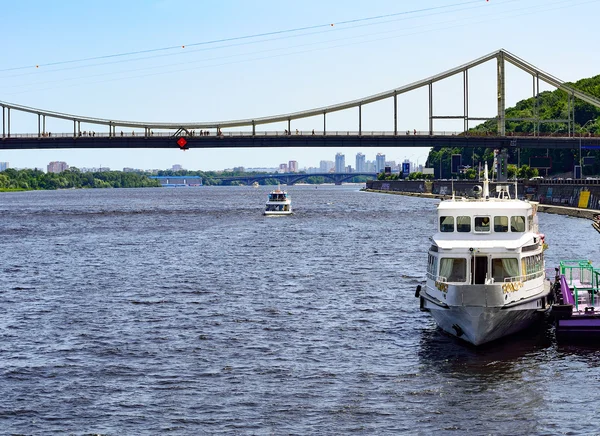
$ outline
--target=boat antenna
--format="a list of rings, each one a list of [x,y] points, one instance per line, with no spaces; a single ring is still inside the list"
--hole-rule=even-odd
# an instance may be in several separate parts
[[[483,191],[483,198],[487,200],[488,198],[489,200],[489,186],[488,169],[487,162],[485,162],[484,165],[484,170]]]

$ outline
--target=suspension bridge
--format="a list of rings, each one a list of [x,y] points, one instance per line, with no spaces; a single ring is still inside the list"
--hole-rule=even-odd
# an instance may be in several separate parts
[[[600,138],[578,135],[575,131],[575,99],[580,100],[600,108],[600,99],[578,90],[505,50],[501,49],[457,67],[398,88],[359,99],[328,106],[297,112],[266,117],[210,122],[162,123],[114,120],[81,116],[39,109],[1,101],[2,115],[2,131],[0,149],[71,149],[172,148],[186,149],[194,148],[315,147],[435,147],[538,148],[549,149],[600,145]],[[477,116],[469,111],[469,71],[483,63],[496,61],[497,113],[494,117]],[[531,75],[533,96],[536,102],[533,116],[526,118],[506,118],[506,61]],[[398,96],[422,88],[428,89],[428,131],[401,130],[398,125]],[[442,115],[434,113],[433,100],[434,84],[456,75],[463,75],[463,110],[461,114]],[[540,117],[537,103],[541,81],[567,93],[568,97],[568,113],[565,119],[544,119]],[[363,131],[362,126],[362,108],[366,105],[388,99],[393,101],[393,112],[390,116],[390,129],[386,131]],[[357,123],[344,131],[327,129],[327,115],[335,112],[358,109]],[[27,113],[31,121],[31,130],[27,133],[11,131],[11,115],[15,112]],[[510,121],[525,121],[533,123],[534,131],[526,136],[506,133],[506,124]],[[295,130],[293,121],[310,117],[322,117],[322,130]],[[497,124],[496,132],[487,134],[469,131],[469,122],[495,120]],[[463,131],[435,131],[435,122],[439,120],[463,120]],[[72,121],[72,132],[53,132],[46,128],[50,119]],[[547,135],[542,132],[541,125],[549,122],[565,124],[564,132]],[[265,129],[270,123],[288,123],[283,131]]]

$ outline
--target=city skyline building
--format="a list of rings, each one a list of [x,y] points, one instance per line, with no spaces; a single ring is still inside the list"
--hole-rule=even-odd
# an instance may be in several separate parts
[[[4,171],[9,168],[9,162],[0,162],[0,172]]]
[[[288,171],[293,173],[298,172],[298,162],[294,160],[290,160],[288,163]]]
[[[319,166],[320,172],[327,173],[331,171],[335,166],[334,162],[333,161],[325,160],[321,160]]]
[[[385,167],[385,154],[379,153],[377,153],[376,158],[375,165],[375,169],[377,173],[384,171]]]
[[[288,165],[286,163],[282,163],[279,165],[279,169],[278,172],[283,173],[287,173],[288,171]]]
[[[335,157],[335,172],[338,173],[342,173],[346,172],[345,169],[345,155],[341,153],[338,152]]]
[[[358,172],[364,172],[365,170],[366,156],[362,153],[360,152],[356,154],[356,160],[355,171]]]
[[[65,162],[61,161],[51,161],[47,166],[47,172],[50,173],[60,173],[68,169],[69,165]]]

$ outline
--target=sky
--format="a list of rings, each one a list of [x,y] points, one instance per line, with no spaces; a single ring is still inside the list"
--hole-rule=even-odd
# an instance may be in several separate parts
[[[145,122],[204,122],[254,118],[318,108],[387,91],[435,75],[502,48],[566,82],[600,74],[600,59],[597,55],[597,18],[600,14],[600,0],[368,0],[286,0],[203,0],[89,0],[85,1],[1,0],[3,45],[0,60],[0,101],[81,116]],[[331,160],[340,151],[352,167],[358,151],[373,161],[377,153],[385,153],[387,160],[425,162],[429,150],[424,148],[317,148],[254,149],[138,150],[0,150],[0,159],[14,168],[45,168],[50,161],[64,161],[75,167],[166,169],[177,163],[190,170],[218,170],[235,167],[275,167],[294,159],[301,167],[318,167],[321,160]],[[495,63],[490,61],[469,71],[469,116],[494,117],[497,109]],[[398,97],[398,131],[428,130],[428,95],[425,87]],[[462,75],[458,75],[433,85],[434,116],[463,114]],[[393,100],[385,100],[362,107],[362,131],[393,131]],[[507,63],[506,70],[507,108],[532,95],[532,77]],[[358,131],[358,110],[354,108],[327,116],[327,131]],[[37,133],[37,116],[11,112],[12,133]],[[292,130],[322,129],[322,117],[292,121]],[[435,120],[434,131],[461,131],[463,121]],[[53,132],[72,132],[72,123],[47,119],[46,130]],[[259,126],[256,130],[281,130],[287,128],[286,123]],[[542,83],[541,90],[554,89]]]

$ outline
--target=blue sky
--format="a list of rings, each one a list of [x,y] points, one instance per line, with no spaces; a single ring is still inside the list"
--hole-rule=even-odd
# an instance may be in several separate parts
[[[292,112],[338,103],[392,89],[441,72],[503,48],[563,80],[572,81],[600,74],[600,61],[597,55],[597,18],[600,14],[600,0],[445,0],[300,1],[168,0],[146,1],[1,1],[3,45],[0,61],[0,101],[91,117],[139,121],[175,122],[244,119]],[[337,152],[346,154],[346,162],[354,165],[354,155],[360,150],[371,161],[377,152],[385,153],[388,159],[425,162],[427,149],[323,149],[207,150],[58,150],[0,151],[0,161],[8,161],[12,167],[43,167],[52,160],[63,160],[72,166],[151,169],[180,164],[189,169],[213,170],[236,166],[271,167],[295,159],[301,167],[318,166],[320,160],[332,160]],[[469,72],[470,116],[495,116],[495,64],[490,62]],[[428,130],[427,92],[423,89],[399,97],[398,130]],[[462,115],[462,76],[457,76],[434,85],[434,115]],[[393,130],[392,100],[363,107],[363,130]],[[532,95],[531,77],[507,65],[507,106]],[[327,130],[357,130],[358,109],[331,114],[327,119]],[[37,118],[13,114],[11,130],[16,133],[36,132]],[[292,124],[292,129],[321,129],[322,119],[305,119]],[[434,130],[459,130],[463,122],[435,121]],[[47,131],[72,131],[72,124],[47,120]],[[287,125],[265,125],[268,130],[283,130]],[[199,43],[243,37],[233,41],[209,44]],[[256,38],[244,37],[280,31],[285,32]],[[148,53],[124,56],[112,55],[144,51]],[[287,30],[309,27],[313,29],[293,32]]]

